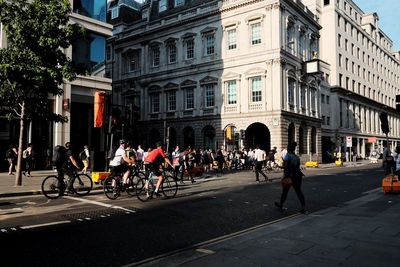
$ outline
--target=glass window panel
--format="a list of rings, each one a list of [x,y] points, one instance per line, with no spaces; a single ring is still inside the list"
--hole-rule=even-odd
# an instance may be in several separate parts
[[[75,41],[72,46],[72,60],[74,64],[77,68],[82,69],[88,70],[94,75],[104,69],[105,65],[106,41],[105,37],[95,34],[89,32],[85,38],[81,38]]]
[[[251,44],[253,45],[262,43],[261,42],[261,23],[259,22],[257,23],[251,24]]]
[[[73,12],[78,14],[92,18],[101,21],[106,22],[106,16],[107,0],[74,0],[73,3]]]
[[[186,89],[186,109],[193,109],[194,107],[194,89],[192,88],[190,89]]]
[[[209,84],[205,86],[206,107],[213,107],[215,104],[215,97],[214,86],[215,85]]]
[[[252,83],[250,85],[251,87],[252,102],[261,102],[262,100],[261,80],[261,77],[254,77],[256,78],[251,78],[250,82]]]
[[[228,101],[228,105],[235,105],[237,102],[237,96],[236,85],[236,81],[228,81],[227,84],[227,89]]]
[[[232,50],[237,48],[237,34],[236,29],[230,29],[232,30],[228,30],[228,50]]]

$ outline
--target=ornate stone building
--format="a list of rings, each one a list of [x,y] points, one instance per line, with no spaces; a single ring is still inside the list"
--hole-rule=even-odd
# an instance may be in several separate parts
[[[381,128],[379,115],[387,112],[390,131],[389,136],[389,143],[392,149],[400,144],[400,118],[399,113],[396,109],[396,95],[400,95],[400,52],[393,49],[393,41],[379,28],[379,17],[377,13],[366,13],[357,6],[356,1],[346,0],[302,0],[318,17],[322,28],[320,42],[320,58],[331,65],[330,76],[324,75],[325,80],[330,82],[331,88],[321,91],[322,123],[322,139],[325,146],[322,151],[328,151],[330,146],[349,151],[346,142],[346,137],[351,137],[352,143],[352,151],[363,158],[368,157],[372,150],[382,151],[383,142],[387,139]]]
[[[128,108],[125,119],[133,124],[126,132],[138,143],[148,147],[158,140],[165,140],[171,147],[175,145],[196,147],[233,149],[252,148],[259,144],[266,151],[276,146],[279,150],[286,147],[289,141],[298,141],[298,152],[305,159],[321,160],[320,86],[324,83],[320,75],[321,65],[329,72],[329,65],[318,60],[320,26],[315,17],[300,1],[286,0],[222,0],[198,1],[194,0],[156,1],[145,2],[141,10],[142,18],[130,24],[122,23],[114,26],[114,34],[107,44],[112,54],[107,63],[113,79],[113,103]],[[306,62],[310,63],[309,70],[305,68]]]

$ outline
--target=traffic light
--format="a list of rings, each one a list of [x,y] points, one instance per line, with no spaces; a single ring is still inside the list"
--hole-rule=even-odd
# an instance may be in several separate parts
[[[381,125],[381,129],[383,133],[387,134],[391,131],[389,129],[388,118],[388,114],[385,112],[381,112],[379,116],[380,117]]]
[[[243,130],[240,130],[240,135],[241,139],[243,139],[244,141],[245,137],[245,130],[241,129]]]

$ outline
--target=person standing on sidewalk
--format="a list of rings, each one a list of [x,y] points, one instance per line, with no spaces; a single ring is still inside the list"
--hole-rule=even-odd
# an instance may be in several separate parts
[[[16,165],[17,155],[17,151],[14,145],[10,145],[9,149],[6,152],[6,158],[9,164],[9,170],[8,175],[13,175],[13,171]]]
[[[296,142],[293,142],[288,145],[288,151],[284,159],[284,177],[291,177],[292,181],[292,185],[298,197],[301,204],[301,208],[300,212],[304,214],[306,213],[305,204],[305,199],[303,194],[301,190],[302,178],[304,176],[300,169],[300,159],[295,153],[295,151],[297,144]],[[288,191],[289,193],[290,186],[286,187],[283,187],[282,193],[281,195],[280,202],[274,202],[275,206],[282,210],[283,209],[283,205],[287,197]]]
[[[254,153],[254,157],[256,162],[255,170],[256,178],[256,182],[259,183],[260,183],[259,178],[259,174],[263,175],[264,178],[267,183],[268,179],[268,178],[266,174],[262,171],[262,167],[264,163],[266,158],[266,154],[264,150],[261,150],[259,145],[258,144]]]
[[[23,171],[23,175],[25,175],[29,177],[31,176],[30,174],[32,169],[33,159],[33,155],[32,144],[28,142],[27,147],[23,152],[23,159],[25,162],[25,171]]]

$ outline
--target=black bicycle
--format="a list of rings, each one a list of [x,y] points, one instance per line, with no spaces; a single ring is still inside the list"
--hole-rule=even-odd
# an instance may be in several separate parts
[[[129,196],[134,196],[136,193],[135,186],[138,180],[145,177],[145,174],[135,165],[130,165],[129,167],[131,170],[131,174],[128,178],[126,184],[123,183],[123,177],[122,179],[123,174],[117,174],[112,172],[103,182],[103,191],[107,198],[114,200],[118,198],[122,194],[120,193],[126,191]]]
[[[154,192],[158,178],[151,170],[147,170],[145,177],[139,179],[136,184],[136,195],[139,200],[144,202],[148,200],[153,197]],[[163,182],[160,187],[161,193],[167,198],[172,198],[176,196],[178,189],[178,185],[174,177],[169,170],[167,170],[162,164],[162,170]]]
[[[57,175],[51,175],[46,177],[43,181],[41,187],[43,195],[50,199],[54,199],[58,198],[63,195],[63,194],[66,189],[69,182],[70,178],[67,174],[64,174],[63,185],[59,181]],[[90,176],[86,174],[80,173],[73,171],[73,179],[71,191],[73,191],[69,193],[75,194],[79,196],[84,196],[90,193],[93,187],[93,182]]]

